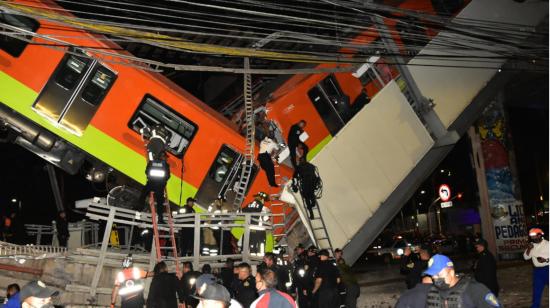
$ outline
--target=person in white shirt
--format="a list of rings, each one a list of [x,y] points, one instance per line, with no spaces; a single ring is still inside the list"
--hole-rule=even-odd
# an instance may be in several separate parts
[[[262,140],[260,144],[260,148],[258,158],[261,168],[265,171],[270,186],[275,187],[280,186],[276,183],[274,165],[272,156],[273,157],[279,149],[277,143],[273,141],[271,134],[269,137],[267,136]]]
[[[538,228],[531,228],[529,232],[530,243],[524,253],[524,259],[527,260],[531,259],[534,265],[533,272],[533,289],[532,308],[540,308],[541,297],[545,287],[549,284],[549,242],[543,238],[544,232]]]

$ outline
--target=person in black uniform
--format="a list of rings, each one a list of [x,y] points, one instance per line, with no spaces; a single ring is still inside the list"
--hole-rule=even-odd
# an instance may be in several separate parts
[[[333,260],[329,260],[329,254],[327,250],[323,249],[318,254],[320,261],[314,276],[315,280],[314,283],[314,287],[312,291],[313,296],[316,297],[318,305],[315,307],[324,308],[330,308],[339,307],[339,300],[338,285],[340,282],[340,276],[339,271]]]
[[[256,283],[255,279],[251,274],[251,268],[249,264],[244,262],[238,265],[238,279],[234,280],[231,286],[232,293],[234,294],[234,298],[244,307],[250,307],[251,303],[258,297],[256,289]]]
[[[66,212],[65,211],[61,211],[58,215],[56,222],[57,235],[60,247],[67,247],[67,243],[70,236],[69,230],[68,227],[68,220],[66,216]]]
[[[400,308],[449,307],[476,308],[493,308],[501,306],[496,296],[485,286],[468,277],[460,277],[455,274],[453,263],[449,258],[443,255],[437,254],[430,259],[428,269],[423,273],[431,277],[433,284],[422,283],[404,293],[399,299],[395,307]]]
[[[234,264],[234,260],[231,258],[227,258],[225,264],[225,266],[221,268],[220,272],[220,276],[222,283],[222,285],[228,289],[231,293],[231,289],[232,283],[236,280],[236,276],[234,273],[235,269]]]
[[[185,303],[187,306],[194,307],[198,304],[198,300],[192,296],[196,294],[195,288],[195,284],[198,277],[202,275],[202,273],[193,270],[193,266],[191,262],[185,261],[187,262],[183,262],[183,275],[180,280],[179,285],[180,292],[182,292],[183,300],[180,297],[180,302]]]
[[[287,143],[289,148],[292,167],[297,168],[296,151],[299,144],[305,149],[304,152],[307,152],[307,146],[298,138],[304,131],[306,124],[306,120],[300,120],[299,122],[291,126],[288,134]]]
[[[267,252],[263,258],[263,262],[259,266],[259,268],[264,268],[272,270],[277,276],[277,284],[276,289],[282,292],[288,293],[288,291],[285,284],[289,281],[288,276],[288,272],[286,271],[280,266],[276,264],[276,258],[275,254],[271,252]],[[260,269],[257,271],[261,271]]]
[[[242,210],[243,213],[261,213],[266,215],[259,216],[255,216],[251,217],[250,243],[250,253],[255,255],[259,255],[263,254],[262,247],[263,243],[265,246],[266,234],[265,227],[261,226],[269,220],[269,216],[267,216],[269,209],[266,207],[264,207],[264,202],[268,200],[268,196],[265,192],[260,192],[255,195],[255,200],[246,205]]]
[[[163,218],[165,198],[165,188],[170,176],[170,168],[166,160],[166,149],[171,137],[171,132],[166,129],[163,125],[158,124],[152,128],[148,127],[144,127],[140,131],[143,139],[148,140],[147,145],[147,165],[145,170],[147,181],[145,186],[142,191],[138,200],[138,208],[142,211],[148,207],[145,203],[145,199],[150,192],[153,192],[156,205],[156,210],[159,224],[164,224]]]
[[[296,168],[293,177],[293,182],[294,186],[297,186],[300,191],[300,193],[303,198],[309,213],[309,218],[314,220],[314,215],[312,209],[319,204],[317,204],[317,198],[315,194],[315,190],[319,180],[317,173],[316,167],[305,159],[305,157],[301,157],[299,165]]]
[[[184,294],[179,287],[178,279],[174,273],[168,273],[166,262],[162,261],[155,265],[153,278],[150,286],[146,304],[148,308],[178,308],[178,297],[181,301],[184,297]]]
[[[478,253],[473,265],[474,276],[477,281],[483,284],[488,288],[498,297],[499,291],[499,287],[497,279],[497,273],[496,262],[495,258],[490,251],[487,250],[487,241],[483,239],[479,239],[475,244],[475,247]]]
[[[408,290],[414,288],[417,284],[421,282],[422,278],[422,274],[428,266],[428,262],[431,257],[431,249],[429,245],[422,244],[419,249],[417,253],[413,253],[410,247],[406,247],[403,255],[401,259],[400,273],[406,276],[405,282]]]
[[[293,286],[295,290],[297,299],[298,306],[305,308],[309,307],[307,295],[307,281],[306,276],[307,254],[302,244],[299,244],[294,250],[294,258],[292,266],[292,274]]]
[[[194,228],[190,227],[185,227],[180,229],[180,252],[181,256],[187,256],[193,254],[194,244]],[[194,198],[190,197],[186,199],[186,204],[178,211],[182,214],[188,214],[195,213],[193,206],[196,201]]]

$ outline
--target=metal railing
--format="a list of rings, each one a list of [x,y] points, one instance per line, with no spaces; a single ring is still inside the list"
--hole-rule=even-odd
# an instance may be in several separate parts
[[[40,259],[56,257],[62,256],[67,253],[67,248],[63,247],[59,247],[47,245],[18,245],[5,242],[0,242],[0,257],[4,258],[9,257],[29,259]]]

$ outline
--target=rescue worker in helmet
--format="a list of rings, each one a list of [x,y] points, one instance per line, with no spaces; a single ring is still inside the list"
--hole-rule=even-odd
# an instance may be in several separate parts
[[[255,199],[244,207],[242,210],[243,213],[258,213],[262,215],[258,216],[251,216],[250,237],[250,251],[251,255],[264,256],[265,247],[266,233],[264,225],[269,222],[270,218],[270,210],[264,205],[265,201],[268,201],[269,199],[268,195],[264,192],[260,192],[255,195]]]
[[[121,307],[126,308],[143,307],[145,303],[143,294],[144,284],[144,279],[149,276],[147,272],[133,266],[133,261],[132,254],[129,254],[122,262],[123,269],[117,275],[111,297],[111,308],[115,305],[117,296],[120,295],[121,299]]]
[[[532,308],[540,307],[541,299],[545,288],[549,283],[549,242],[543,238],[544,232],[539,228],[531,228],[529,231],[529,243],[523,255],[525,260],[531,260],[533,265],[533,279]]]
[[[166,129],[163,125],[157,125],[152,128],[145,127],[140,130],[143,140],[148,140],[147,146],[147,164],[145,172],[147,178],[147,182],[141,193],[139,200],[139,204],[142,211],[146,208],[145,203],[146,196],[151,192],[153,192],[159,224],[164,224],[163,213],[164,213],[165,193],[165,188],[169,178],[170,178],[170,168],[166,160],[166,152],[171,136],[171,132]]]

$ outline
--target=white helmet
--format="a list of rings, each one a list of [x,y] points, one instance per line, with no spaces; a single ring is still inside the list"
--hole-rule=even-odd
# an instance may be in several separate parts
[[[133,266],[133,261],[132,254],[130,254],[126,257],[125,257],[122,264],[123,268],[129,268]]]

